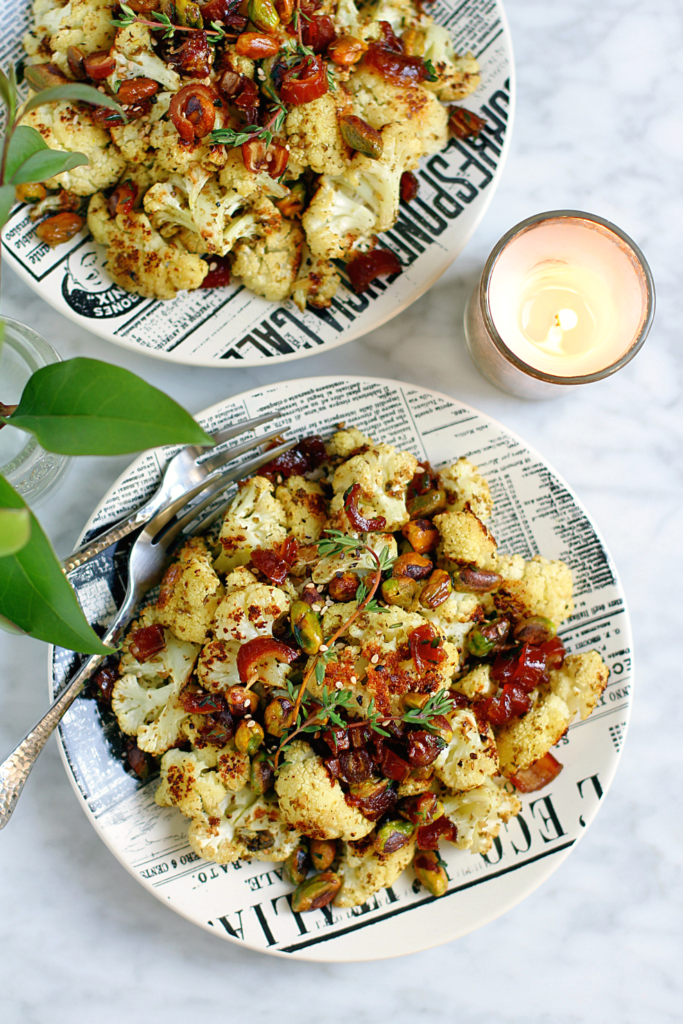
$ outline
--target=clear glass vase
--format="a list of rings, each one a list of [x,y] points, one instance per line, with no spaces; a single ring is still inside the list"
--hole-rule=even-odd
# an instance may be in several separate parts
[[[33,436],[6,424],[0,431],[0,472],[31,507],[43,500],[63,478],[71,461],[69,457],[48,452],[41,447]],[[36,370],[60,360],[60,356],[51,345],[29,327],[6,317],[0,317],[2,336],[0,340],[0,402],[6,405],[17,405],[27,381]]]

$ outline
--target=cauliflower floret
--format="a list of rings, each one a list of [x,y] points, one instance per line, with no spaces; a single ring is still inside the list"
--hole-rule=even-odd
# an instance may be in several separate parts
[[[460,679],[453,682],[452,688],[463,694],[470,700],[482,699],[494,696],[498,689],[498,684],[490,678],[490,664],[480,664]]]
[[[333,900],[334,905],[340,907],[351,907],[361,905],[375,893],[381,889],[391,886],[410,863],[414,853],[415,845],[413,841],[391,854],[379,854],[366,843],[344,843],[337,871],[343,879],[342,886]]]
[[[342,173],[349,160],[349,150],[342,137],[339,125],[338,115],[347,107],[350,111],[349,95],[338,89],[336,93],[327,92],[317,99],[291,108],[285,120],[285,132],[290,150],[290,162],[311,168],[317,174],[337,175]]]
[[[191,538],[179,552],[178,560],[167,569],[162,582],[156,606],[157,612],[157,621],[171,629],[176,636],[203,645],[211,628],[218,603],[224,593],[221,583],[212,565],[212,557],[203,538]]]
[[[351,427],[347,429],[341,429],[334,433],[325,446],[329,457],[335,459],[347,459],[350,455],[355,454],[360,450],[365,450],[373,446],[372,440],[355,427]]]
[[[465,792],[441,796],[446,816],[456,826],[457,832],[456,844],[459,849],[468,849],[474,854],[486,854],[491,847],[494,839],[498,834],[501,826],[521,811],[521,802],[516,796],[508,794],[506,790],[488,777],[481,786]]]
[[[225,693],[231,686],[242,685],[237,668],[237,655],[241,645],[239,641],[213,640],[202,649],[197,665],[197,674],[201,686],[210,692]],[[255,663],[259,680],[266,685],[274,687],[283,687],[290,670],[290,665],[279,662],[271,656],[265,656]]]
[[[212,174],[222,168],[227,159],[224,147],[211,144],[209,136],[192,143],[186,143],[181,140],[172,122],[167,120],[160,120],[153,124],[149,139],[150,145],[155,151],[153,170],[155,180],[164,180],[174,173],[185,175],[190,171],[193,165],[199,165]],[[241,157],[239,149],[237,154]]]
[[[232,274],[241,280],[251,291],[271,301],[282,300],[289,295],[295,282],[301,261],[304,234],[298,222],[283,218],[276,229],[260,225],[257,236],[252,240],[239,242],[234,248],[235,260],[232,266]]]
[[[334,177],[323,176],[316,192],[302,220],[310,250],[316,255],[328,259],[349,255],[361,245],[370,243],[372,233],[388,230],[394,224],[398,214],[401,174],[416,167],[421,153],[421,145],[417,136],[410,128],[400,124],[389,124],[382,129],[383,151],[381,157],[375,160],[358,152],[342,175]]]
[[[563,562],[548,560],[537,554],[528,562],[519,555],[501,555],[492,567],[504,577],[501,586],[494,594],[494,603],[498,610],[525,617],[534,616],[548,617],[556,626],[569,616],[573,610],[571,569]]]
[[[301,545],[308,545],[318,541],[326,524],[327,518],[326,504],[322,487],[317,483],[308,481],[302,476],[292,475],[276,491],[276,498],[285,510],[287,518],[287,530]]]
[[[410,0],[367,0],[366,4],[361,4],[359,14],[364,23],[363,34],[363,39],[374,39],[379,37],[379,24],[383,21],[388,22],[395,33],[399,36],[402,31],[420,19],[420,13]]]
[[[438,557],[448,562],[463,565],[473,564],[480,568],[493,568],[495,563],[496,541],[478,517],[470,511],[448,511],[434,517],[434,523],[438,528],[441,538],[437,551]]]
[[[366,818],[356,809],[347,804],[341,787],[337,780],[330,777],[321,758],[316,755],[308,744],[296,741],[287,752],[287,761],[280,770],[275,782],[275,789],[280,799],[280,808],[283,819],[308,838],[358,840],[373,830],[374,823]]]
[[[161,781],[155,795],[155,802],[161,806],[176,806],[188,817],[193,818],[203,813],[221,815],[229,802],[229,793],[211,764],[205,759],[203,750],[196,750],[189,752],[173,749],[166,752],[161,759],[160,774]]]
[[[411,131],[419,141],[419,156],[430,155],[442,149],[448,138],[448,113],[436,97],[421,84],[395,85],[371,69],[361,66],[350,78],[348,85],[354,100],[354,112],[374,128],[381,129],[392,123],[403,126]]]
[[[300,833],[283,819],[279,805],[273,794],[259,797],[247,810],[240,820],[237,835],[246,848],[248,858],[271,862],[282,862],[293,852],[300,839]]]
[[[551,748],[557,744],[566,731],[573,717],[565,701],[546,686],[538,692],[536,703],[523,718],[514,719],[508,724],[496,730],[496,739],[501,771],[505,776],[514,775],[519,771],[528,767],[549,752]]]
[[[358,9],[353,0],[338,0],[334,14],[334,21],[338,29],[344,29],[344,34],[358,37],[360,30],[360,17]]]
[[[307,305],[316,308],[325,308],[329,306],[341,283],[340,275],[331,261],[314,256],[310,251],[306,243],[304,243],[298,275],[292,290],[292,300],[303,313]]]
[[[369,518],[380,516],[386,518],[385,532],[398,531],[410,519],[406,506],[406,489],[417,467],[417,459],[409,452],[397,452],[393,446],[380,443],[349,459],[336,469],[332,482],[334,494],[330,507],[331,515],[343,509],[344,494],[353,484],[358,483],[361,489],[358,505],[361,514]]]
[[[64,72],[70,75],[67,57],[68,46],[77,46],[85,56],[98,50],[110,49],[116,30],[112,23],[112,9],[111,0],[71,0],[64,5],[57,3],[35,3],[33,7],[35,27],[24,39],[24,46],[30,54],[37,55],[46,44],[51,54],[50,60]]]
[[[608,682],[609,670],[596,650],[581,654],[569,655],[565,660],[561,669],[550,671],[550,683],[552,691],[566,703],[572,716],[578,711],[582,720],[586,719],[593,711]]]
[[[272,634],[273,623],[288,612],[290,607],[290,599],[284,591],[275,587],[259,583],[254,584],[225,596],[218,605],[215,616],[215,631],[218,639],[242,641],[243,642],[259,636]]]
[[[424,82],[425,87],[433,92],[441,102],[446,103],[464,99],[478,88],[481,78],[479,66],[473,54],[469,51],[464,55],[455,55],[449,31],[444,27],[433,23],[428,25],[425,31],[417,34],[420,38],[419,52],[424,58],[431,61],[438,78],[435,82]],[[411,48],[411,53],[417,52]]]
[[[340,554],[321,557],[313,567],[311,578],[315,584],[320,585],[327,583],[338,573],[346,571],[371,570],[376,569],[376,563],[373,557],[365,548],[369,546],[379,557],[384,548],[386,558],[391,559],[396,558],[398,551],[397,542],[393,535],[375,532],[368,534],[360,534],[359,542],[364,546],[357,551],[344,550]]]
[[[437,776],[449,789],[465,791],[482,785],[487,777],[498,773],[498,758],[495,740],[490,726],[486,726],[484,732],[471,710],[459,709],[449,716],[454,735],[447,748],[440,754],[435,763],[435,771]]]
[[[468,593],[454,592],[440,605],[433,609],[424,607],[420,602],[420,595],[426,584],[417,587],[409,610],[421,613],[423,618],[432,623],[447,640],[457,648],[460,664],[467,658],[465,649],[467,637],[474,625],[484,617],[480,596]]]
[[[177,699],[178,685],[174,682],[157,686],[142,685],[136,676],[130,673],[121,677],[114,686],[112,694],[112,709],[123,732],[136,737],[137,743],[141,750],[158,756],[183,738],[182,729],[183,723],[190,717]]]
[[[118,181],[126,167],[126,161],[116,148],[106,130],[94,124],[88,111],[66,102],[43,105],[28,113],[22,123],[38,131],[49,148],[63,151],[83,153],[88,159],[88,164],[79,166],[44,181],[48,188],[63,188],[80,196],[88,196],[100,189],[107,188]]]
[[[256,476],[243,483],[225,514],[219,537],[221,551],[215,563],[217,571],[226,573],[249,562],[254,548],[271,548],[282,543],[286,539],[287,514],[283,506],[274,496],[274,486],[267,478]]]
[[[489,518],[492,512],[493,504],[489,487],[487,482],[480,474],[477,466],[471,463],[467,458],[461,457],[451,466],[440,471],[438,475],[439,487],[446,492],[450,511],[471,511],[481,520]]]
[[[169,680],[177,684],[178,693],[191,676],[199,652],[198,645],[178,639],[170,629],[164,629],[165,645],[163,649],[143,662],[139,662],[130,651],[132,637],[136,630],[144,628],[160,621],[155,607],[151,606],[144,610],[138,621],[131,626],[123,646],[123,653],[120,663],[121,674],[131,673],[144,682],[156,684],[158,680]]]
[[[100,192],[91,198],[88,211],[88,226],[95,240],[107,246],[107,270],[113,280],[127,290],[144,296],[165,299],[175,298],[179,290],[192,290],[199,287],[208,272],[208,265],[197,256],[166,242],[152,227],[146,215],[140,212],[132,212],[111,217],[107,208],[107,200]]]
[[[153,185],[144,196],[144,207],[154,228],[165,235],[180,227],[186,229],[182,236],[183,244],[193,252],[213,254],[224,256],[230,251],[238,238],[253,234],[257,228],[255,218],[249,214],[237,218],[233,217],[244,205],[245,199],[237,192],[225,192],[206,170],[194,164],[187,176],[173,175],[169,181]]]
[[[176,93],[182,85],[180,75],[154,53],[150,29],[136,21],[127,27],[118,29],[111,54],[116,60],[117,67],[108,80],[110,86],[115,89],[117,80],[125,80],[137,77],[144,77],[154,80],[171,92]]]

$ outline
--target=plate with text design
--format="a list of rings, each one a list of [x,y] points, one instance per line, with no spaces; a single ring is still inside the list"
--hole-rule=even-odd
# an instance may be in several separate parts
[[[417,882],[409,868],[391,888],[381,890],[361,907],[342,909],[329,907],[303,915],[292,913],[288,900],[292,887],[282,880],[282,866],[256,862],[218,866],[199,859],[187,842],[188,821],[174,808],[160,808],[153,802],[157,781],[141,782],[122,767],[121,736],[112,715],[82,696],[65,715],[58,735],[67,773],[92,824],[113,853],[144,887],[174,910],[220,938],[276,955],[324,961],[364,960],[406,954],[457,938],[497,917],[526,897],[559,866],[593,819],[615,773],[628,722],[631,681],[631,631],[623,592],[608,552],[582,504],[540,455],[495,421],[448,396],[406,383],[363,377],[319,377],[265,386],[234,397],[209,409],[198,418],[208,431],[266,412],[276,412],[295,435],[330,434],[341,420],[439,467],[465,455],[477,464],[491,487],[495,509],[490,525],[501,551],[564,560],[573,572],[575,609],[559,632],[570,653],[597,648],[610,669],[609,683],[594,713],[585,722],[575,720],[554,752],[565,768],[547,789],[523,796],[523,812],[504,827],[487,855],[472,855],[446,843],[442,850],[450,881],[448,893],[435,901]],[[71,578],[90,623],[105,626],[122,596],[128,539],[76,572]],[[115,484],[89,520],[87,531],[98,530],[140,503],[153,489],[170,450],[158,449],[138,457]],[[77,656],[60,648],[51,653],[51,690],[59,690]]]
[[[514,106],[513,60],[509,31],[500,0],[436,0],[428,10],[437,23],[449,28],[457,53],[473,52],[481,66],[481,85],[462,105],[485,118],[486,126],[475,140],[451,138],[441,152],[422,160],[418,172],[420,194],[409,204],[402,203],[397,224],[380,236],[382,245],[396,253],[404,271],[392,281],[380,279],[360,296],[350,288],[343,263],[338,263],[343,281],[329,309],[300,311],[293,301],[273,302],[260,298],[236,281],[224,288],[186,292],[169,301],[149,299],[125,291],[111,280],[104,265],[105,251],[86,231],[52,249],[37,238],[27,205],[18,206],[3,232],[3,250],[9,264],[33,290],[63,314],[105,340],[159,358],[190,365],[224,367],[262,365],[302,358],[356,339],[398,314],[431,286],[465,247],[493,196],[509,146]],[[30,4],[25,0],[9,0],[8,32],[0,35],[0,66],[22,58],[21,38],[29,26]]]

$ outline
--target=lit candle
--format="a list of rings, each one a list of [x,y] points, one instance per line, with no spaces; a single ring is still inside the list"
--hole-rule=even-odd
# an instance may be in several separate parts
[[[469,350],[476,364],[494,384],[521,397],[536,398],[552,397],[565,392],[568,386],[596,381],[616,371],[633,357],[647,336],[654,310],[654,287],[646,261],[633,242],[616,227],[596,217],[570,210],[535,216],[512,229],[493,250],[467,310],[465,326]]]

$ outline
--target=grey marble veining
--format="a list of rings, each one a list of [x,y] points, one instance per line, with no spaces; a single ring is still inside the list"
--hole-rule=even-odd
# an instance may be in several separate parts
[[[257,384],[307,375],[353,372],[399,378],[445,391],[496,417],[542,452],[580,495],[603,533],[623,579],[634,626],[637,669],[632,725],[619,772],[600,814],[578,848],[544,886],[507,915],[455,943],[393,962],[328,966],[278,961],[218,941],[167,910],[131,878],[100,841],[73,798],[52,740],[34,771],[13,820],[0,837],[0,895],[4,938],[0,963],[1,1019],[16,1024],[120,1024],[124,1020],[340,1022],[410,1024],[421,1014],[436,1022],[543,1024],[674,1022],[683,1020],[681,850],[681,634],[677,595],[683,568],[682,524],[681,261],[679,237],[683,221],[681,95],[683,84],[683,11],[677,1],[514,0],[507,6],[517,61],[518,107],[510,156],[499,190],[473,241],[437,287],[397,319],[363,339],[309,360],[271,368],[210,370],[167,365],[101,342],[59,316],[9,273],[4,275],[4,310],[49,338],[64,355],[89,354],[143,374],[194,411]],[[620,375],[554,402],[527,404],[497,392],[477,374],[465,353],[461,324],[464,305],[491,245],[514,223],[542,209],[582,208],[612,219],[634,237],[650,261],[659,293],[655,325],[643,352]],[[45,648],[37,642],[1,635],[0,640],[0,749],[8,748],[45,707]],[[39,512],[59,551],[68,551],[91,508],[129,460],[79,460],[65,484]]]

